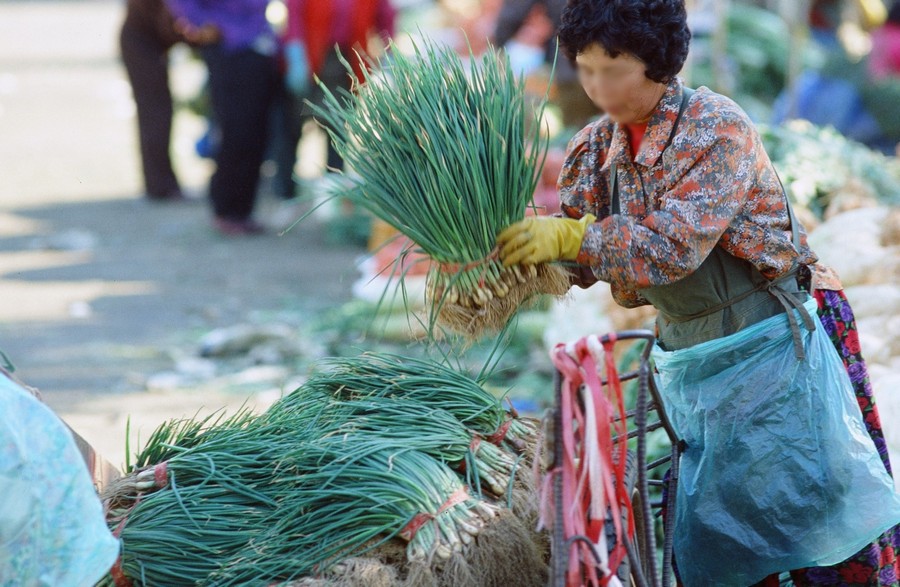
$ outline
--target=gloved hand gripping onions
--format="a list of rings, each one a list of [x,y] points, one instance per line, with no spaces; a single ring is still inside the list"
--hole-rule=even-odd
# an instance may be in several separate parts
[[[336,96],[325,88],[325,107],[314,108],[331,135],[335,148],[354,172],[351,189],[341,193],[409,237],[432,261],[426,294],[430,328],[437,325],[472,339],[501,329],[523,303],[537,294],[564,295],[569,288],[569,280],[564,270],[546,263],[505,267],[499,258],[496,237],[502,230],[523,218],[534,193],[548,145],[541,132],[542,105],[532,109],[527,105],[523,79],[516,78],[502,55],[490,49],[480,60],[473,57],[468,68],[452,50],[425,43],[408,56],[394,50],[379,65],[380,74],[366,72],[364,84]]]

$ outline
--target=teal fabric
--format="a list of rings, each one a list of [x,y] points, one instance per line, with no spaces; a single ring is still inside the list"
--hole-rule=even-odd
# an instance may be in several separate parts
[[[51,410],[7,377],[0,373],[0,478],[0,587],[91,587],[107,573],[118,556],[119,544],[106,525],[102,507],[83,459],[69,431]]]
[[[666,410],[686,448],[682,456],[675,511],[675,553],[685,586],[746,586],[774,573],[796,568],[832,565],[844,560],[900,521],[900,500],[865,428],[845,369],[822,326],[810,331],[801,325],[806,361],[797,361],[786,313],[781,313],[731,335],[680,350],[666,351],[657,346],[653,353]],[[815,299],[804,304],[810,314],[816,315]]]

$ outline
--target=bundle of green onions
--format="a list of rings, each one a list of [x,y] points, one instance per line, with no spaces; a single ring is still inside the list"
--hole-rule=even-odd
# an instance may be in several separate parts
[[[446,561],[472,543],[488,522],[498,514],[497,508],[469,495],[465,487],[447,466],[417,451],[409,450],[399,452],[370,450],[365,439],[332,439],[302,444],[284,459],[286,469],[298,471],[297,475],[280,477],[275,483],[291,495],[266,523],[269,531],[237,555],[210,578],[212,584],[224,586],[237,585],[317,574],[350,555],[356,555],[396,536],[406,541],[409,562]]]
[[[517,516],[529,522],[536,514],[534,478],[529,469],[534,460],[540,430],[536,420],[519,417],[514,411],[507,413],[497,398],[483,388],[477,380],[463,372],[433,360],[401,357],[393,354],[369,352],[353,357],[334,358],[322,362],[322,369],[312,375],[303,387],[281,399],[276,412],[291,411],[290,404],[303,403],[315,413],[322,401],[317,399],[309,406],[310,393],[314,391],[338,398],[357,401],[364,398],[385,397],[406,399],[448,412],[473,433],[471,448],[477,449],[480,457],[471,463],[471,455],[465,463],[466,478],[471,487],[477,488],[483,483],[491,493],[499,496],[498,488],[507,487],[507,503]],[[416,430],[424,419],[412,417],[398,421],[407,422]],[[511,474],[508,457],[517,454]],[[411,446],[419,446],[421,441],[411,440]]]
[[[362,454],[387,450],[398,452],[413,449],[465,473],[468,485],[476,491],[483,485],[494,496],[505,497],[511,489],[512,480],[518,468],[518,458],[489,442],[483,442],[447,411],[422,402],[394,397],[375,396],[350,400],[338,400],[326,396],[327,407],[321,408],[324,398],[313,390],[301,388],[294,393],[302,396],[302,400],[282,403],[267,416],[274,423],[288,421],[304,430],[303,438],[308,441],[331,438],[367,440],[356,448]],[[300,417],[300,423],[293,410],[285,408],[290,403],[300,414],[313,415],[313,419]]]
[[[213,432],[203,440],[203,435],[189,439],[189,447],[179,447],[161,439],[177,437],[179,431],[191,427],[179,421],[162,425],[153,436],[155,444],[149,444],[145,454],[167,451],[168,459],[140,469],[127,477],[138,478],[150,471],[152,475],[143,482],[124,482],[103,493],[108,522],[122,542],[121,555],[105,585],[120,585],[124,576],[139,585],[201,585],[209,575],[220,567],[224,558],[258,540],[271,513],[278,510],[281,497],[270,484],[279,458],[295,445],[286,438],[277,438],[256,427],[206,428]]]
[[[183,457],[191,448],[204,443],[209,447],[221,446],[220,438],[228,438],[254,425],[257,418],[249,409],[241,409],[227,419],[221,411],[199,419],[176,419],[165,422],[155,429],[141,451],[135,456],[134,463],[126,463],[126,470],[130,473],[108,483],[101,496],[111,512],[129,508],[138,494],[164,487],[168,484],[169,460],[177,457]],[[181,468],[179,459],[175,458],[172,471]],[[188,464],[184,468],[187,474],[192,474],[192,465]],[[126,444],[126,455],[130,457],[129,448]]]
[[[410,238],[433,262],[428,276],[429,326],[439,325],[472,339],[503,328],[518,308],[537,293],[563,295],[570,285],[563,271],[552,265],[504,268],[496,256],[496,234],[523,217],[534,193],[547,148],[540,123],[530,124],[530,117],[541,118],[544,106],[531,113],[524,91],[524,81],[514,75],[504,55],[490,49],[480,60],[472,56],[468,68],[454,51],[425,42],[409,57],[395,50],[380,65],[379,74],[367,73],[364,85],[335,95],[322,86],[326,95],[325,106],[315,110],[326,125],[336,148],[354,172],[353,187],[345,195]]]
[[[483,388],[479,381],[460,371],[436,361],[403,357],[394,354],[369,352],[353,357],[333,358],[321,362],[322,369],[311,376],[302,389],[307,390],[315,389],[339,398],[356,399],[377,396],[407,398],[447,411],[468,428],[489,441],[498,444],[506,441],[520,451],[526,444],[532,444],[537,431],[536,425],[528,420],[518,418],[504,410],[499,400]],[[303,394],[290,394],[281,400],[283,410],[291,402],[302,401]]]

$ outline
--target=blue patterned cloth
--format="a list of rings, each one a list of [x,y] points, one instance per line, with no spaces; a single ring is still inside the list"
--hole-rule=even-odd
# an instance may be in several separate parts
[[[95,491],[84,461],[68,429],[52,411],[24,389],[0,373],[0,510],[0,587],[89,587],[95,585],[110,569],[119,554],[119,543],[107,528],[101,503]]]

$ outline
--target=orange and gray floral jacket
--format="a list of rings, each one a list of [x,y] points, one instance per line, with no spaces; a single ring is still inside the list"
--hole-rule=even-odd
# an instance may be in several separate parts
[[[613,296],[623,306],[632,307],[649,304],[640,294],[641,288],[675,282],[696,270],[715,246],[751,263],[768,279],[775,279],[802,265],[811,265],[815,289],[842,289],[832,270],[815,264],[817,256],[808,248],[805,231],[800,226],[801,250],[794,249],[784,191],[752,121],[733,100],[701,87],[692,95],[672,136],[682,99],[683,82],[677,78],[670,82],[649,123],[639,152],[633,156],[625,130],[605,117],[587,126],[571,140],[558,184],[563,214],[577,219],[590,212],[599,220],[588,227],[576,262],[591,267],[596,277],[611,284]],[[616,165],[621,214],[610,214],[611,166]]]

